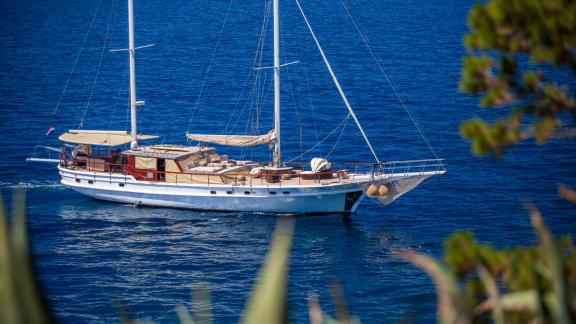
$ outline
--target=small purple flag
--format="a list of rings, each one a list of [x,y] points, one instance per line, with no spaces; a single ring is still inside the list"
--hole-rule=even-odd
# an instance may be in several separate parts
[[[56,127],[53,125],[49,127],[45,135],[48,136],[56,130]]]

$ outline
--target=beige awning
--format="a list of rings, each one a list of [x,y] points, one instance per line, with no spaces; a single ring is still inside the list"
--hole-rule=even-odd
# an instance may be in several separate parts
[[[59,136],[59,140],[70,143],[79,144],[86,144],[104,146],[117,146],[126,144],[132,141],[131,135],[127,132],[121,131],[75,130],[70,130],[70,131]],[[137,135],[138,140],[145,140],[158,138],[158,136],[142,135]]]
[[[218,135],[196,134],[186,134],[189,139],[201,142],[205,142],[222,145],[231,146],[240,146],[242,147],[269,144],[275,141],[276,137],[274,130],[272,130],[264,135],[255,136],[241,135]]]
[[[156,158],[142,157],[136,156],[135,159],[135,167],[138,169],[156,170],[157,168],[157,160]]]

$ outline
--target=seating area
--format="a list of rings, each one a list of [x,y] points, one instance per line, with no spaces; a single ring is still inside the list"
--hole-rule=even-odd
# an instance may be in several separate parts
[[[224,184],[293,185],[338,183],[349,181],[348,170],[333,171],[331,163],[324,159],[316,158],[311,161],[310,170],[306,170],[301,166],[274,168],[258,162],[243,160],[233,161],[226,155],[219,155],[214,148],[204,147],[162,146],[151,146],[132,150],[108,152],[99,156],[86,156],[86,152],[92,152],[91,148],[84,147],[82,153],[77,155],[75,159],[69,162],[69,167],[76,169],[85,169],[89,171],[104,172],[120,172],[133,175],[139,180],[173,183]]]

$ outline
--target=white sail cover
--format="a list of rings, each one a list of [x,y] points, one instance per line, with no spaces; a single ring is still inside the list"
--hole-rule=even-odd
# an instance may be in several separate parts
[[[197,141],[222,145],[244,147],[261,145],[273,143],[276,139],[276,134],[274,130],[272,130],[266,134],[262,135],[257,135],[253,136],[247,135],[221,135],[199,134],[187,134],[188,139]]]

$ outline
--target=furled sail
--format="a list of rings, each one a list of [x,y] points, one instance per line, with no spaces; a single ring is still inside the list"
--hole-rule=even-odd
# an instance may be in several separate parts
[[[197,141],[222,145],[231,146],[235,146],[244,147],[261,145],[273,143],[276,139],[276,134],[274,130],[272,130],[266,134],[253,136],[247,135],[220,135],[198,134],[187,134],[188,139]]]

